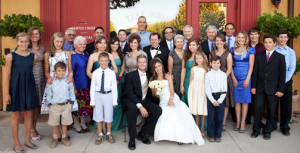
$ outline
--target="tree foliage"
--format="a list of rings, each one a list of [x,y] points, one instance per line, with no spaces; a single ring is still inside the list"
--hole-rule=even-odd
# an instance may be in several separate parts
[[[110,32],[113,31],[115,31],[115,29],[114,25],[112,21],[110,21]]]
[[[10,16],[6,14],[5,14],[3,19],[0,20],[0,37],[5,37],[7,36],[15,38],[16,35],[20,32],[27,32],[30,27],[35,26],[39,27],[42,32],[44,31],[44,29],[42,25],[42,23],[39,18],[31,15],[32,14],[27,15],[21,14],[15,15],[17,14],[13,14]]]
[[[125,8],[131,7],[133,6],[141,0],[110,0],[110,9]]]

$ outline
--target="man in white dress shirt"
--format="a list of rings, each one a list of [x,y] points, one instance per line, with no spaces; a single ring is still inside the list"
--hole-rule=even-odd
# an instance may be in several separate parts
[[[235,30],[235,25],[232,23],[228,23],[225,25],[226,39],[226,43],[229,49],[232,47],[234,47],[235,38],[234,34]]]

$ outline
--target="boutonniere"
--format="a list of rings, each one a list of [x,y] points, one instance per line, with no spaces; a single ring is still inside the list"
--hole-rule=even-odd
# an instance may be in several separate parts
[[[159,48],[156,53],[156,54],[160,55],[158,54],[161,54],[161,50]]]

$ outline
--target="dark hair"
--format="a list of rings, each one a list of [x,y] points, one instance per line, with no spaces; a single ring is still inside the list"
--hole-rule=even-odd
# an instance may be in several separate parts
[[[226,26],[231,25],[232,25],[234,29],[235,27],[236,26],[232,23],[227,23],[225,26],[225,30],[226,28]]]
[[[110,34],[110,38],[117,37],[117,35],[116,31],[111,31]]]
[[[38,46],[39,45],[41,45],[41,41],[42,37],[40,28],[36,26],[32,26],[34,27],[30,27],[30,29],[28,31],[29,36],[31,37],[33,35],[33,31],[36,30],[38,30],[39,34]],[[33,47],[32,46],[32,43],[30,38],[29,41],[30,39],[30,43],[28,47],[29,48]]]
[[[108,42],[105,36],[99,36],[95,41],[94,43],[95,49],[94,53],[95,52],[99,51],[98,50],[97,46],[96,45],[96,44],[101,43],[102,40],[106,40],[105,41],[108,47],[108,43]],[[107,46],[105,51],[108,51],[108,48]]]
[[[103,29],[100,25],[99,27],[96,27],[94,31],[95,32],[99,29],[101,29],[104,33],[104,27]]]
[[[108,46],[109,50],[109,51],[107,52],[112,53],[111,45],[115,43],[116,42],[120,43],[119,39],[117,38],[119,37],[113,37],[115,38],[111,38],[109,42],[110,45]],[[119,57],[121,60],[121,65],[122,65],[124,57],[124,55],[121,51],[121,47],[119,45],[118,48],[116,51],[117,52]]]
[[[143,55],[145,54],[141,54],[137,56],[137,63],[140,58],[145,58],[147,61],[147,56]]]
[[[277,37],[279,37],[279,35],[283,34],[287,34],[287,35],[289,39],[289,33],[285,30],[279,30],[277,34]]]
[[[109,59],[109,54],[105,52],[103,52],[99,54],[98,59],[99,61],[101,57],[104,57]]]
[[[156,63],[160,63],[162,68],[163,78],[164,80],[166,78],[165,75],[164,67],[162,61],[157,57],[156,57],[152,60],[151,61],[150,67],[151,65],[150,69],[151,67],[152,76],[152,80],[157,80],[158,75],[157,75],[155,71],[155,67]]]
[[[131,52],[132,50],[130,46],[130,42],[131,43],[136,39],[138,43],[138,47],[137,50],[141,50],[140,42],[141,40],[140,36],[136,33],[133,33],[129,36],[128,41],[129,45],[128,46],[128,52]]]
[[[224,42],[225,42],[224,46],[222,47],[226,50],[224,51],[228,50],[229,50],[229,49],[226,42],[226,37],[221,33],[217,33],[216,37],[214,38],[219,38]],[[213,48],[211,49],[214,51],[217,49]],[[216,46],[216,48],[217,48],[217,47]]]
[[[154,32],[155,33],[151,33],[149,37],[149,39],[150,41],[152,36],[157,36],[159,40],[160,39],[161,39],[160,35],[159,34]]]
[[[260,32],[258,28],[256,27],[252,27],[254,28],[249,29],[248,34],[249,36],[251,33],[255,33],[256,31],[260,36]]]
[[[222,65],[221,60],[219,56],[211,56],[210,58],[210,62],[216,61],[220,61],[220,62]]]
[[[127,37],[127,33],[126,30],[122,29],[121,28],[118,32],[118,36],[119,34],[119,33],[123,31],[123,33],[124,31]]]
[[[198,50],[197,51],[203,52],[199,43],[199,39],[197,38],[191,38],[188,42],[186,48],[186,50],[184,52],[183,58],[185,62],[185,67],[186,65],[188,60],[191,58],[192,54],[192,53],[189,49],[189,47],[190,43],[195,42],[197,46],[199,46]]]
[[[266,38],[271,38],[275,44],[276,40],[276,37],[270,34],[266,34],[265,36],[264,34],[264,40],[263,38],[264,42]]]
[[[54,66],[54,70],[58,69],[56,68],[66,69],[66,64],[63,62],[57,62]]]

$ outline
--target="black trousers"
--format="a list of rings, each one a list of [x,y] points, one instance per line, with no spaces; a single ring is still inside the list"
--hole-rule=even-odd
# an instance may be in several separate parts
[[[267,107],[267,113],[266,124],[263,129],[263,133],[266,134],[271,134],[273,127],[275,114],[275,110],[278,102],[278,97],[274,95],[269,95],[264,92],[262,93],[256,93],[254,96],[254,119],[253,132],[261,133],[261,123],[264,105],[265,99],[266,97]]]
[[[285,88],[284,95],[281,97],[279,102],[280,106],[280,127],[281,131],[286,132],[288,132],[290,129],[289,125],[288,125],[291,119],[292,111],[292,83],[293,83],[292,79],[285,83]],[[278,111],[278,106],[277,108],[277,113]],[[278,113],[275,114],[278,116]]]
[[[141,131],[142,132],[149,135],[153,135],[154,133],[155,126],[158,120],[158,119],[162,113],[162,109],[158,105],[151,101],[147,99],[144,99],[141,103],[143,107],[147,110],[148,114],[148,116],[149,117],[145,118],[145,123],[142,128]],[[139,109],[137,108],[136,104],[129,99],[124,99],[124,107],[127,119],[128,125],[128,130],[130,138],[135,138],[137,137],[136,126],[137,118],[139,113]]]

